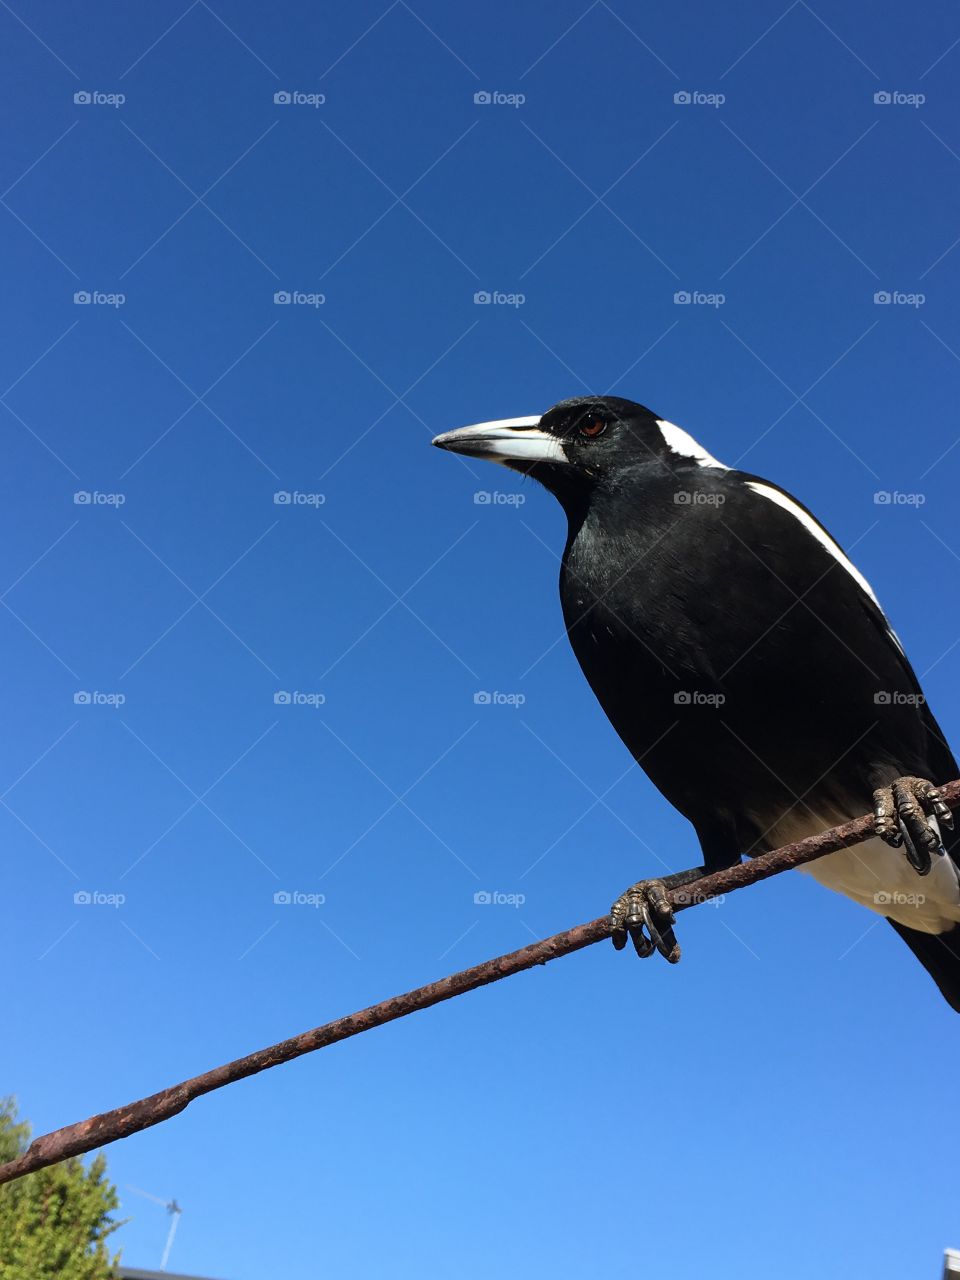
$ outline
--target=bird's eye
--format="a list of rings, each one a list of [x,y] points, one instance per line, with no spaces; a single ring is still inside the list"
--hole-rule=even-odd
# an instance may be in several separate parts
[[[606,428],[606,423],[601,419],[587,419],[580,425],[578,429],[581,436],[592,439],[601,435]]]

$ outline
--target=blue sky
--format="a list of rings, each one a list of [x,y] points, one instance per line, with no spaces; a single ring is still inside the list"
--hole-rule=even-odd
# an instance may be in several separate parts
[[[5,888],[3,1081],[40,1132],[132,1099],[244,1052],[598,914],[633,879],[698,859],[693,834],[633,765],[589,693],[563,636],[556,583],[564,520],[550,496],[504,471],[430,450],[430,435],[470,421],[538,412],[584,389],[628,395],[686,427],[717,455],[784,484],[817,512],[877,588],[949,736],[960,739],[957,464],[960,333],[958,38],[956,7],[853,3],[840,12],[775,0],[724,8],[696,0],[639,12],[605,0],[450,7],[426,0],[327,5],[217,1],[82,6],[17,0],[0,8],[6,141],[3,165],[2,634],[6,728],[0,746]],[[162,1209],[124,1188],[177,1197],[185,1211],[169,1265],[231,1280],[259,1277],[592,1274],[609,1262],[647,1272],[848,1276],[868,1255],[874,1276],[936,1275],[943,1246],[960,1241],[943,1080],[959,1023],[885,923],[794,874],[683,916],[681,967],[638,962],[602,946],[223,1091],[108,1152],[129,1222],[119,1235],[128,1264],[157,1266],[168,1226]],[[523,896],[520,905],[474,903],[479,892]]]

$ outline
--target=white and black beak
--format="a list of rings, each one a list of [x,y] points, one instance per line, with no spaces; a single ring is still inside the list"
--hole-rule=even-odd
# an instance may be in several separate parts
[[[435,437],[431,443],[440,448],[466,455],[478,457],[518,469],[545,463],[564,463],[568,461],[560,441],[557,437],[539,428],[540,416],[534,416],[492,421],[456,429]]]

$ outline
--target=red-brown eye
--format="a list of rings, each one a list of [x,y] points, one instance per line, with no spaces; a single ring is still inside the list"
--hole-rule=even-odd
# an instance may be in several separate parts
[[[579,434],[587,438],[595,438],[601,435],[604,431],[606,427],[606,423],[600,419],[592,419],[584,422],[579,428]]]

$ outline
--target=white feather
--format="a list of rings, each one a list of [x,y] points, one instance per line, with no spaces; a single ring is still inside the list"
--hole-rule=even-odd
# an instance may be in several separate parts
[[[719,461],[706,451],[690,434],[680,427],[666,420],[656,420],[665,442],[670,450],[679,456],[692,459],[700,466],[729,470],[727,466]]]

